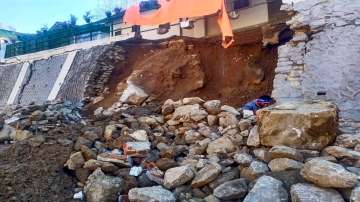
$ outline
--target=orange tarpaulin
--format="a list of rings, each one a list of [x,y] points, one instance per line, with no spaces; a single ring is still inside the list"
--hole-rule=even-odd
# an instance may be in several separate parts
[[[174,22],[177,22],[180,18],[184,18],[199,17],[216,13],[218,13],[218,23],[222,33],[223,37],[223,45],[226,49],[234,42],[232,29],[225,5],[224,0],[157,0],[162,7],[150,13],[144,14],[140,13],[140,8],[139,4],[134,5],[126,10],[124,18],[124,22],[135,25],[156,25]]]

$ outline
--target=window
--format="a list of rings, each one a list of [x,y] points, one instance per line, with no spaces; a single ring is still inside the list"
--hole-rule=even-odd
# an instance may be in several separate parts
[[[122,34],[122,30],[116,30],[114,34],[116,36],[118,36]]]
[[[165,34],[169,32],[171,25],[170,27],[170,23],[166,23],[166,24],[159,25],[159,27],[157,31],[157,33],[161,35]]]
[[[159,9],[161,7],[159,3],[158,4],[157,0],[150,0],[146,1],[141,1],[139,5],[140,5],[140,12],[145,12],[147,11]]]
[[[132,28],[132,32],[140,32],[140,26],[138,25],[133,25]]]
[[[236,10],[245,8],[250,6],[250,0],[235,0],[233,3],[233,9]]]

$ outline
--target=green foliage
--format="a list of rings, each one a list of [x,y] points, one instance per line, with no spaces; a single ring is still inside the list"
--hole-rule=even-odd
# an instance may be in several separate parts
[[[40,28],[41,29],[37,31],[36,30],[37,34],[41,34],[46,33],[49,29],[47,25],[44,25]]]
[[[123,11],[123,9],[119,7],[115,7],[114,10],[115,15],[121,15],[121,14]]]
[[[72,27],[75,27],[77,23],[77,17],[76,16],[71,14],[70,17],[70,21],[69,22]]]
[[[90,22],[91,24],[91,20],[93,19],[93,16],[92,16],[90,11],[87,11],[83,16],[84,21],[89,24]]]
[[[112,16],[112,12],[110,11],[105,11],[106,18],[110,19]]]

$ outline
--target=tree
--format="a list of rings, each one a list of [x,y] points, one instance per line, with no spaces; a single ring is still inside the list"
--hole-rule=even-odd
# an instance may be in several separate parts
[[[83,16],[84,21],[89,24],[90,22],[91,24],[91,20],[93,19],[93,16],[92,16],[90,11],[87,11]]]
[[[37,35],[38,34],[46,33],[48,30],[49,29],[47,25],[43,25],[40,29],[40,30],[37,31]]]
[[[115,8],[126,8],[127,2],[132,1],[139,1],[137,0],[97,0],[97,5],[95,9],[93,10],[92,11],[92,15],[98,17],[96,18],[102,19],[105,17],[109,18],[107,13],[111,10],[112,14],[117,14],[113,12]],[[118,10],[121,11],[122,9]]]
[[[70,19],[69,24],[73,27],[75,27],[77,23],[77,17],[76,16],[71,14],[70,17]]]
[[[123,9],[119,7],[115,7],[114,10],[115,15],[120,15],[123,10]]]
[[[108,19],[110,19],[112,16],[112,12],[110,11],[105,11],[105,14]]]

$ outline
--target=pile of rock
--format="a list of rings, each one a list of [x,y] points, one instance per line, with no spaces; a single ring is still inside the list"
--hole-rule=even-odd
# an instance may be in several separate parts
[[[360,155],[358,150],[360,146],[359,135],[341,135],[336,138],[337,113],[336,107],[326,102],[306,103],[294,103],[274,106],[259,112],[257,116],[244,117],[241,110],[223,104],[218,100],[205,101],[196,97],[177,101],[167,100],[157,112],[142,114],[126,112],[127,105],[119,105],[117,113],[112,113],[106,118],[87,120],[87,129],[77,140],[74,147],[75,151],[65,165],[67,169],[72,170],[79,181],[76,198],[84,198],[88,201],[182,201],[287,201],[329,201],[360,200],[360,189],[357,185],[360,170],[358,162]],[[335,146],[328,146],[336,139]]]
[[[76,105],[69,102],[55,102],[51,103],[47,103],[42,105],[14,106],[11,106],[0,111],[0,143],[8,144],[16,141],[20,141],[30,139],[34,140],[34,142],[43,142],[45,138],[41,135],[57,128],[60,129],[64,126],[75,125],[81,122],[82,120],[80,113],[82,107],[80,105]]]

